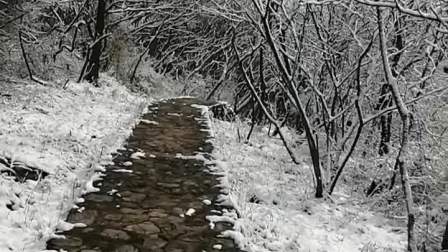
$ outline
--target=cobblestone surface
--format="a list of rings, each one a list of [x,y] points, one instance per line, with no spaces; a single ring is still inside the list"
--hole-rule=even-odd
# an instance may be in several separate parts
[[[72,209],[67,220],[72,223],[85,223],[86,227],[78,228],[62,233],[67,239],[52,239],[47,244],[47,248],[72,252],[168,252],[239,251],[232,240],[220,237],[218,232],[232,227],[229,223],[218,223],[219,230],[212,230],[204,217],[212,211],[222,211],[222,207],[215,204],[219,190],[217,183],[217,177],[206,172],[206,166],[202,160],[176,158],[176,155],[192,156],[200,152],[211,153],[212,145],[206,142],[209,133],[203,131],[205,126],[201,120],[200,110],[191,106],[198,101],[191,99],[176,99],[149,106],[149,112],[143,119],[159,123],[150,123],[144,121],[137,126],[128,141],[127,149],[118,153],[114,160],[114,165],[109,166],[103,181],[96,182],[100,192],[85,195],[85,202],[78,205],[80,209]],[[140,149],[147,155],[139,159],[134,159],[130,156]],[[116,172],[124,169],[133,171],[131,172]]]

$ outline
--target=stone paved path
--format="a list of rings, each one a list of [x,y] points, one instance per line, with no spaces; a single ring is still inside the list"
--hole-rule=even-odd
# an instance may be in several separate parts
[[[219,232],[230,229],[231,225],[227,223],[219,223],[212,231],[205,216],[222,210],[221,206],[204,204],[209,200],[214,203],[218,194],[216,176],[208,174],[204,162],[200,160],[176,158],[177,153],[190,157],[198,152],[211,152],[213,146],[206,142],[208,133],[201,130],[206,126],[200,121],[201,115],[200,110],[191,106],[196,101],[192,99],[176,99],[150,106],[150,112],[143,117],[148,121],[138,124],[128,142],[127,150],[119,153],[114,160],[114,165],[109,166],[103,181],[95,183],[102,190],[85,195],[85,202],[79,205],[84,211],[72,210],[67,220],[72,223],[84,223],[88,227],[75,229],[62,233],[67,239],[52,239],[47,244],[47,248],[52,249],[79,252],[144,252],[148,251],[167,252],[238,251],[232,240],[218,237]],[[130,157],[139,149],[146,153],[146,157],[136,160]],[[186,215],[189,209],[195,209],[194,215]],[[125,169],[133,172],[116,172]]]

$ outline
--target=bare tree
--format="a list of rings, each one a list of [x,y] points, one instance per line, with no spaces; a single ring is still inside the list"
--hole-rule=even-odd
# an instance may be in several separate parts
[[[106,19],[106,0],[97,0],[97,9],[95,29],[95,34],[94,38],[95,40],[92,45],[89,46],[89,51],[88,62],[86,68],[87,72],[83,78],[90,82],[97,82],[99,76],[100,66],[100,62],[104,44],[103,41],[109,34],[104,35],[104,31]]]

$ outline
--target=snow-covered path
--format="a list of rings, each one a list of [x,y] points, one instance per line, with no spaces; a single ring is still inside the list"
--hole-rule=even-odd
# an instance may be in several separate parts
[[[69,214],[68,221],[77,227],[62,233],[67,239],[53,239],[48,242],[48,249],[63,249],[67,251],[205,251],[239,251],[235,246],[233,240],[217,236],[223,231],[231,229],[232,225],[226,222],[215,223],[212,230],[205,216],[212,215],[216,216],[229,210],[216,204],[220,193],[217,176],[207,172],[206,158],[212,149],[205,126],[206,122],[198,109],[192,106],[193,99],[184,98],[162,102],[149,107],[149,111],[134,130],[133,134],[129,139],[125,149],[119,151],[101,179],[94,182],[97,191],[85,195],[84,201],[79,203]]]

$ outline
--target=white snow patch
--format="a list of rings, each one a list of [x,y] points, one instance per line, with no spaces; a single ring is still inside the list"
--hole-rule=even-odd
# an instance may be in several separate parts
[[[131,154],[131,159],[140,159],[145,157],[145,153],[142,151],[138,151],[136,152]]]
[[[104,75],[99,80],[100,87],[95,87],[91,84],[70,82],[64,90],[60,85],[50,83],[44,86],[22,81],[12,83],[0,82],[1,89],[12,96],[0,96],[0,157],[7,157],[50,173],[44,180],[19,183],[4,175],[0,175],[0,251],[36,252],[45,248],[47,239],[53,238],[56,228],[66,229],[68,227],[60,221],[65,220],[68,212],[80,198],[81,194],[99,190],[92,185],[94,181],[101,179],[101,174],[96,171],[104,171],[104,166],[112,160],[111,153],[120,148],[131,132],[138,119],[146,110],[147,100],[131,92],[111,78]],[[13,201],[15,211],[10,210],[5,206]]]
[[[174,99],[192,99],[196,97],[191,96],[179,96]]]
[[[159,123],[155,121],[144,119],[140,119],[140,122],[145,124],[152,125],[159,125]]]
[[[131,161],[127,161],[123,163],[123,166],[128,167],[132,166],[133,163]]]
[[[391,222],[366,210],[368,206],[362,206],[360,202],[350,201],[351,197],[339,197],[334,204],[319,200],[313,199],[312,176],[308,164],[306,146],[296,145],[293,150],[303,158],[301,166],[293,164],[284,148],[280,139],[267,137],[267,128],[256,128],[249,144],[240,143],[237,131],[244,135],[250,127],[240,122],[232,123],[214,120],[212,126],[214,150],[213,155],[216,160],[208,163],[214,166],[209,171],[221,176],[220,185],[228,195],[224,194],[219,197],[220,204],[233,205],[241,218],[225,213],[221,216],[207,216],[211,226],[216,222],[223,221],[233,222],[235,230],[225,231],[222,236],[231,237],[243,250],[260,252],[333,251],[365,251],[373,246],[378,251],[405,251],[406,238],[404,232],[397,233]],[[289,141],[297,142],[304,138],[284,129]]]
[[[132,170],[122,169],[116,169],[112,170],[113,172],[122,173],[133,173],[133,171]]]
[[[183,115],[179,113],[167,113],[168,116],[173,116],[180,117]]]
[[[212,248],[218,250],[220,250],[224,247],[220,244],[215,244],[215,246],[214,244]]]
[[[113,189],[107,192],[108,195],[113,195],[119,191],[115,189]]]
[[[190,210],[189,208],[185,214],[187,216],[191,216],[196,213],[196,210],[192,208],[190,208]]]
[[[199,153],[193,156],[187,156],[180,153],[178,153],[174,156],[179,159],[192,160],[197,160],[206,161],[208,160],[204,157],[205,156]]]

